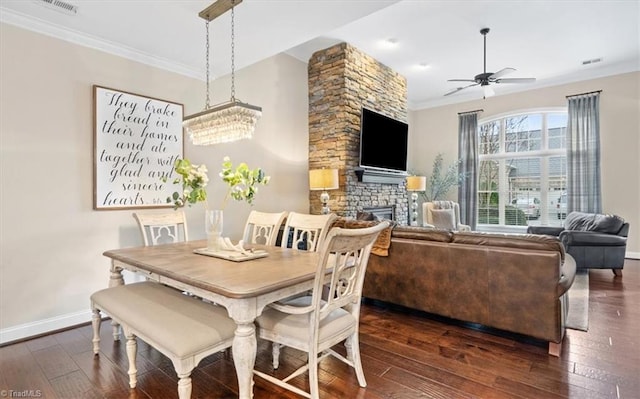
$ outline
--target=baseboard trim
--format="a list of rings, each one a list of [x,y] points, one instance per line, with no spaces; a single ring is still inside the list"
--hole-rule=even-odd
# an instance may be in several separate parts
[[[630,259],[640,260],[640,252],[631,252],[627,251],[625,255],[625,258]]]
[[[92,312],[88,310],[67,314],[11,327],[0,330],[0,345],[5,345],[14,342],[60,330],[86,323],[91,321]]]

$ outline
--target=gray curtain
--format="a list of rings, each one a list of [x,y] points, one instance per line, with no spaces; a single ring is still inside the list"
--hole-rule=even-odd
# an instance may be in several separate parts
[[[567,150],[567,212],[578,211],[592,213],[601,213],[602,209],[601,203],[600,156],[599,121],[599,92],[568,97]]]
[[[461,223],[471,226],[472,231],[476,229],[477,221],[477,199],[478,195],[477,188],[478,162],[478,136],[477,131],[478,123],[477,112],[469,113],[459,114],[458,155],[460,160],[459,171],[465,177],[458,189],[458,200],[460,207],[460,215]]]

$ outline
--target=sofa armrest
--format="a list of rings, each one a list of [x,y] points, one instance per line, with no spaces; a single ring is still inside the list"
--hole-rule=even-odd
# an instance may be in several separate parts
[[[566,254],[564,261],[561,268],[560,275],[560,279],[558,283],[558,297],[562,296],[565,292],[569,290],[574,281],[577,267],[575,260],[570,254]]]
[[[559,236],[562,231],[564,231],[563,227],[538,226],[528,226],[527,231],[528,235],[529,234],[548,235],[555,236]]]
[[[574,246],[626,246],[626,237],[622,237],[614,234],[610,234],[587,231],[581,231],[565,230],[559,236],[561,241],[565,247]]]
[[[617,234],[620,236],[627,237],[629,232],[629,224],[630,223],[626,222]]]

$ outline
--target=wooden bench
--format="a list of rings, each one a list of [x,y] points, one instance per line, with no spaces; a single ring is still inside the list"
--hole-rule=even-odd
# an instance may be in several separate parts
[[[200,361],[211,354],[224,350],[232,345],[236,324],[228,315],[225,308],[205,302],[198,298],[189,296],[158,283],[147,281],[108,288],[95,292],[91,297],[94,330],[93,345],[94,355],[99,353],[99,331],[101,319],[100,310],[104,311],[120,324],[127,339],[126,347],[129,363],[130,388],[135,388],[137,380],[136,357],[137,348],[136,336],[141,338],[171,360],[179,378],[178,393],[180,399],[190,399],[192,386],[190,374]]]

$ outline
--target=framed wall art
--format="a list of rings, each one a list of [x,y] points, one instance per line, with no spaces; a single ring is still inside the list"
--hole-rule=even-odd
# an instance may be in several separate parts
[[[184,147],[182,121],[183,117],[183,105],[176,103],[127,92],[93,85],[94,107],[94,210],[172,207],[166,200],[177,188],[172,182],[174,178],[173,166],[177,158],[183,158]]]

